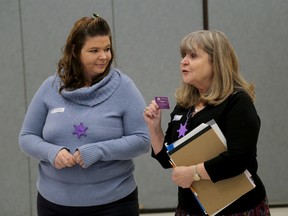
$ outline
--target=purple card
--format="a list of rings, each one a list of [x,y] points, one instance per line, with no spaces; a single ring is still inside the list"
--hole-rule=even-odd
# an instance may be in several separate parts
[[[158,105],[160,109],[170,109],[168,97],[162,96],[157,96],[156,95],[155,100]]]

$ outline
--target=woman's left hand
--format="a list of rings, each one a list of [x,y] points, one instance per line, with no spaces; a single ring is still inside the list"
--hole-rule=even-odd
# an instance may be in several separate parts
[[[83,169],[84,167],[84,162],[81,155],[79,150],[76,150],[75,154],[74,152],[74,157],[76,161],[77,165],[78,163]]]
[[[172,175],[172,181],[177,185],[183,188],[190,188],[193,182],[193,172],[192,167],[178,166],[180,167],[177,167],[173,168]]]

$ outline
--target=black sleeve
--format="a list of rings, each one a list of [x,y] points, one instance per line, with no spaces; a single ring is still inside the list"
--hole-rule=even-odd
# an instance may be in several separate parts
[[[152,151],[151,156],[154,158],[161,164],[163,168],[170,168],[172,167],[169,161],[170,158],[168,154],[167,155],[167,150],[164,144],[164,143],[168,143],[169,144],[173,142],[177,139],[173,133],[172,127],[173,128],[174,126],[173,119],[176,111],[180,109],[180,107],[179,106],[175,106],[174,110],[171,112],[170,117],[170,121],[168,124],[167,131],[166,129],[164,140],[163,147],[161,151],[156,155],[154,153],[152,149],[151,153]]]
[[[230,98],[227,106],[221,117],[221,130],[226,138],[227,146],[227,151],[212,159],[203,163],[212,181],[215,182],[238,175],[248,169],[252,175],[257,172],[257,162],[256,157],[257,143],[260,127],[260,120],[258,116],[253,103],[249,96],[243,92],[241,92],[234,95]]]
[[[170,168],[172,167],[169,161],[170,158],[169,157],[167,153],[166,147],[164,145],[162,149],[157,155],[155,155],[153,150],[152,149],[151,153],[152,151],[151,156],[154,158],[160,163],[163,168],[168,169],[166,168]]]

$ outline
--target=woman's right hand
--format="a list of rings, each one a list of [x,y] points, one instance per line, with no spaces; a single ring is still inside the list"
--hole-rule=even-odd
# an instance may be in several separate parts
[[[155,155],[159,153],[162,149],[163,148],[164,136],[163,131],[161,125],[161,110],[155,101],[156,100],[152,100],[149,106],[147,106],[143,113],[144,119],[146,123],[149,130],[150,137],[150,141]]]
[[[152,100],[149,106],[146,107],[143,114],[144,119],[150,131],[153,131],[161,128],[161,110],[155,101],[156,100]]]
[[[61,169],[67,167],[71,167],[77,164],[76,163],[75,157],[66,149],[64,148],[60,150],[57,155],[54,162],[54,167],[58,169]]]

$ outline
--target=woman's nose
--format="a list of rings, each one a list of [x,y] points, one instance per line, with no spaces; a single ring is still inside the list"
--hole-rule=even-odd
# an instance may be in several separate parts
[[[185,56],[181,61],[181,65],[188,65],[189,63],[189,62],[186,58]]]
[[[101,59],[103,59],[107,58],[106,53],[103,51],[101,51],[100,56]]]

